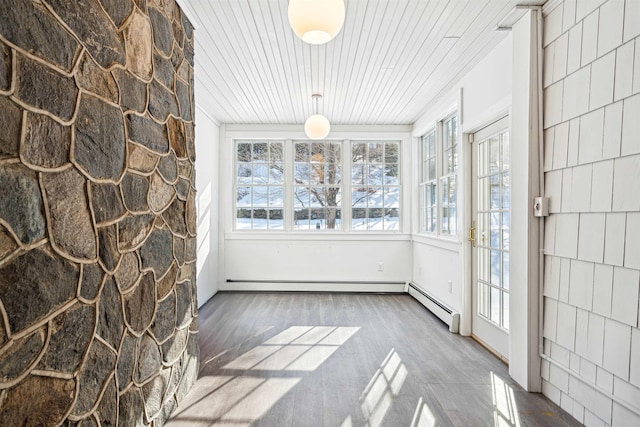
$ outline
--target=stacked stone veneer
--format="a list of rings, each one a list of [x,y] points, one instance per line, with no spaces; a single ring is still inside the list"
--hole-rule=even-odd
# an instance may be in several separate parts
[[[0,0],[0,425],[161,425],[196,378],[198,361],[195,278],[196,226],[193,113],[193,29],[173,0]]]

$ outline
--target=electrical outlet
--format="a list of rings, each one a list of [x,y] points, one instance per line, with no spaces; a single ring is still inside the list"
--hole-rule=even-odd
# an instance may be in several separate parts
[[[384,263],[382,262],[378,262],[378,271],[380,272],[384,271]]]
[[[451,293],[452,293],[452,282],[450,279],[448,282],[448,292]]]

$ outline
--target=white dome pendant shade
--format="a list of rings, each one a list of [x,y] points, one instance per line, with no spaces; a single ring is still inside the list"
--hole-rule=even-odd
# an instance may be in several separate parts
[[[318,100],[323,96],[319,94],[313,94],[312,97],[314,101],[314,114],[308,117],[304,126],[305,133],[307,137],[313,140],[320,140],[326,138],[330,131],[330,122],[326,117],[318,113]]]
[[[307,43],[312,44],[323,44],[328,42],[334,38],[340,31],[343,25],[345,18],[345,7],[344,0],[290,0],[288,8],[288,16],[290,24],[297,36]]]
[[[314,114],[309,117],[306,121],[304,127],[305,133],[310,139],[315,140],[320,140],[326,138],[330,131],[330,123],[328,119],[324,116],[319,114]]]

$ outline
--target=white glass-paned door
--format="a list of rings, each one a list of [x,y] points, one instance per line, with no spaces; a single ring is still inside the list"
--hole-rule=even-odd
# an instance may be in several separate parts
[[[474,134],[473,153],[473,211],[474,229],[472,233],[475,238],[473,249],[473,291],[474,301],[473,334],[479,339],[508,360],[509,302],[509,246],[510,224],[510,145],[508,123],[506,117]]]

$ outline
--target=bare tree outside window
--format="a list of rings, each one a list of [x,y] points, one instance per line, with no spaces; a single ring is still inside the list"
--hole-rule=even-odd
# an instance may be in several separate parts
[[[313,229],[341,229],[341,219],[342,151],[340,142],[331,142],[325,141],[319,142],[297,141],[294,145],[294,229],[308,230]]]

